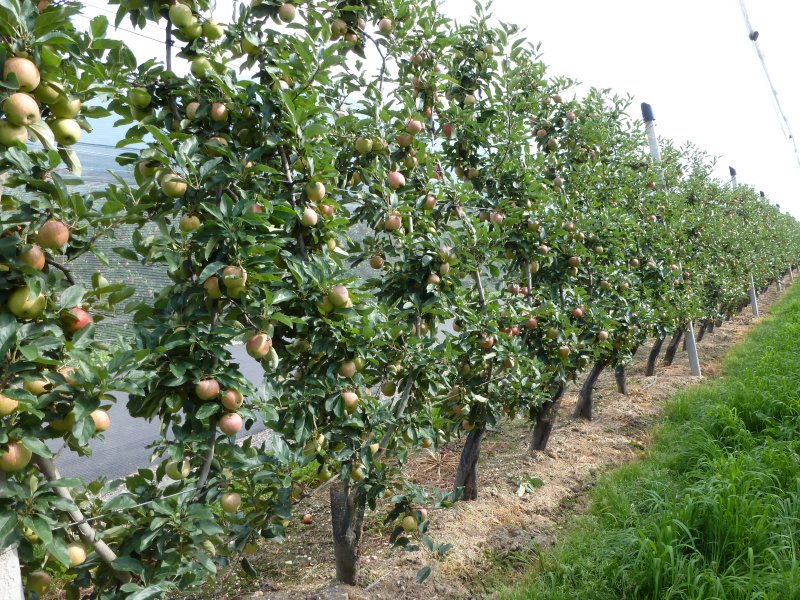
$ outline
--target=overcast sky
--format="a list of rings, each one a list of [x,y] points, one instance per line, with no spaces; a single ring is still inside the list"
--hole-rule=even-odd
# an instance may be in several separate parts
[[[551,73],[573,77],[588,86],[603,87],[634,95],[633,117],[639,117],[639,102],[649,102],[654,108],[658,133],[679,142],[689,140],[718,158],[717,175],[727,181],[729,164],[737,169],[739,181],[763,191],[783,209],[800,218],[800,169],[791,145],[782,132],[774,104],[743,19],[738,0],[672,0],[659,2],[636,0],[560,0],[554,3],[526,0],[494,0],[492,11],[495,18],[523,26],[530,41],[542,43],[543,58]],[[760,45],[792,130],[800,135],[800,80],[796,65],[800,52],[800,36],[796,35],[800,17],[800,2],[789,0],[746,0],[746,6]],[[163,57],[163,44],[121,31],[117,35],[131,45],[142,60],[155,56]],[[447,0],[443,10],[459,20],[472,13],[473,0]],[[86,6],[85,15],[105,14],[113,21],[112,10],[103,0],[91,0]],[[218,0],[215,16],[224,23],[232,12],[233,0]],[[152,25],[142,33],[161,40],[164,29]]]

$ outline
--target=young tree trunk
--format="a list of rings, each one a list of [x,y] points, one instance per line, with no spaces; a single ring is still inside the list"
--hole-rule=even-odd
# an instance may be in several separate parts
[[[592,414],[593,394],[595,385],[599,377],[605,366],[604,361],[599,361],[594,364],[581,389],[576,407],[573,413],[573,418],[583,418],[588,420],[592,420]]]
[[[683,336],[683,330],[678,330],[674,335],[669,344],[665,353],[664,364],[665,366],[669,366],[672,364],[680,342]]]
[[[339,482],[330,487],[330,504],[337,580],[350,585],[355,585],[358,573],[358,560],[360,539],[363,531],[363,523],[365,508],[365,501],[362,495],[350,491],[348,482]]]
[[[707,325],[707,321],[702,321],[698,330],[698,332],[696,338],[696,343],[699,343],[703,338],[706,332]]]
[[[645,376],[653,376],[655,373],[655,368],[656,362],[664,342],[665,338],[656,339],[649,355],[645,371]]]
[[[463,449],[461,455],[459,464],[456,472],[454,484],[454,488],[463,487],[462,500],[476,500],[478,497],[478,465],[481,443],[486,429],[477,427],[469,432]]]
[[[715,323],[713,320],[709,320],[707,324],[706,325],[706,332],[709,333],[713,333],[715,327]]]
[[[564,384],[561,384],[551,399],[543,404],[537,411],[536,418],[536,422],[533,431],[530,451],[545,450],[555,422],[560,404],[563,398],[564,390]]]
[[[615,367],[614,371],[618,392],[622,394],[627,396],[629,392],[628,391],[626,373],[626,369],[624,365]]]

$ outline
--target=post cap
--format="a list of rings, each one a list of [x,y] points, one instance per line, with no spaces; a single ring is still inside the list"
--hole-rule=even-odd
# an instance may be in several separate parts
[[[654,116],[652,108],[650,104],[642,102],[641,105],[641,110],[644,121],[648,122],[650,121],[654,121]]]
[[[729,166],[729,172],[731,177],[735,177],[737,173],[735,168]]]
[[[765,193],[764,191],[760,191],[760,193],[759,191],[760,197],[764,198],[765,197]]]

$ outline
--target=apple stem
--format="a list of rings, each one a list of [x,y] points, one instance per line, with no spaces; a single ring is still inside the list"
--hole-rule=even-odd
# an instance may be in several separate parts
[[[88,523],[78,507],[66,512],[76,527],[81,538],[85,543],[92,546],[100,559],[113,570],[112,562],[118,557],[105,542],[97,538],[95,529]],[[53,483],[62,479],[53,461],[39,456],[35,456],[34,463],[47,480]],[[67,488],[55,485],[53,489],[56,495],[70,502],[75,503]],[[114,570],[115,576],[119,581],[126,583],[130,581],[131,577],[129,573]]]
[[[76,285],[76,282],[70,271],[63,265],[49,258],[48,257],[45,261],[47,265],[51,266],[61,271],[65,276],[68,282],[72,285]]]

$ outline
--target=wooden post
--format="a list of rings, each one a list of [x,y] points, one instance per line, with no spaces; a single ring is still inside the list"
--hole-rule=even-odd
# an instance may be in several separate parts
[[[654,125],[654,115],[651,104],[641,103],[641,109],[649,144],[651,156],[656,163],[660,165],[661,161],[660,151]],[[691,323],[685,332],[687,348],[693,348],[694,354],[694,358],[697,359],[696,346],[693,327]],[[662,169],[658,169],[658,174],[660,186],[662,190],[666,190],[666,184]],[[699,377],[699,360],[697,363],[697,373],[692,366],[692,374]]]

